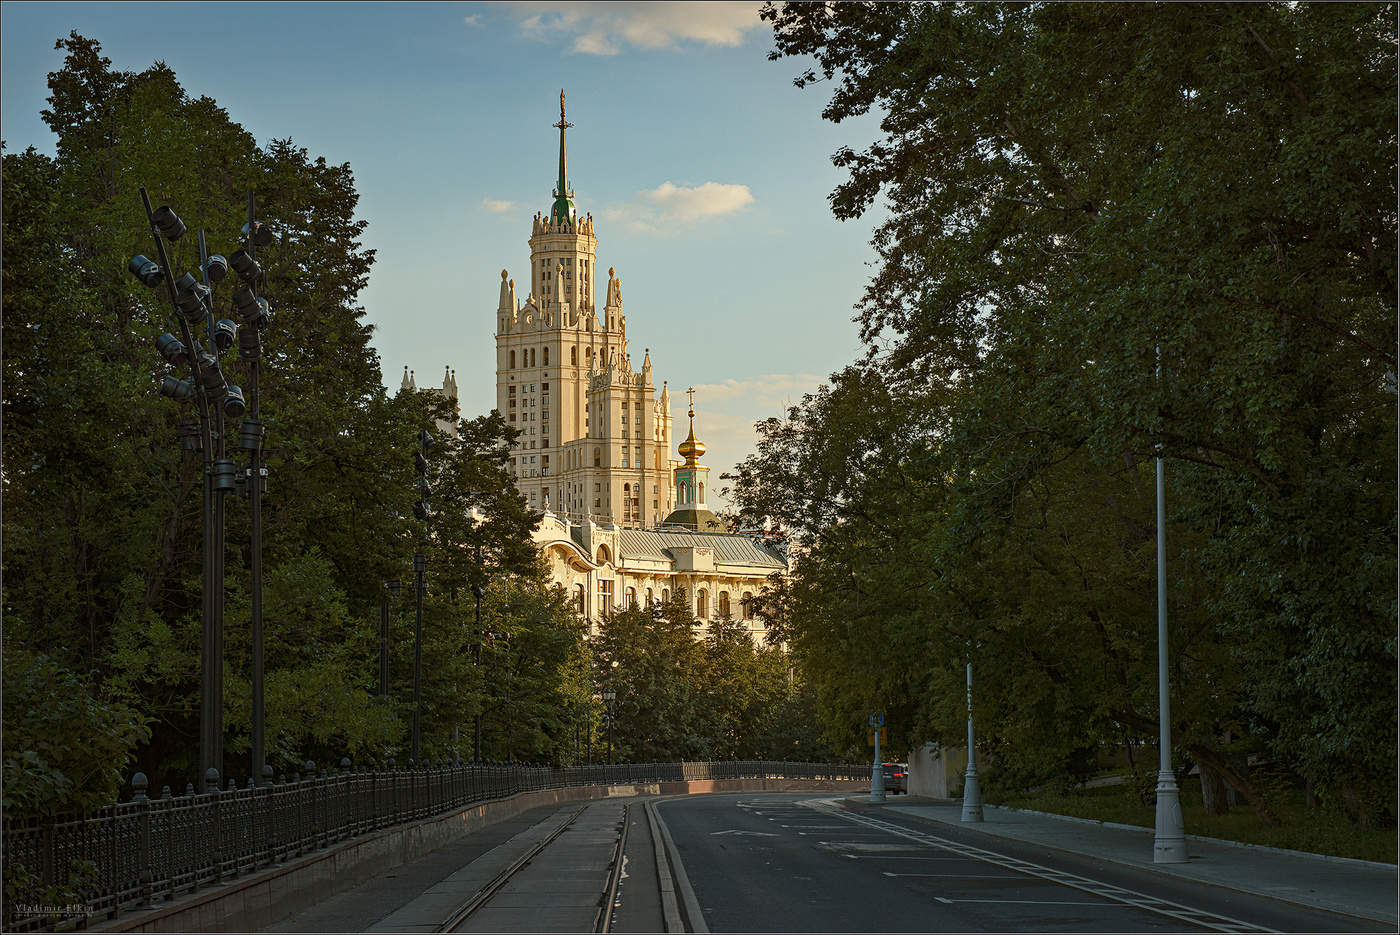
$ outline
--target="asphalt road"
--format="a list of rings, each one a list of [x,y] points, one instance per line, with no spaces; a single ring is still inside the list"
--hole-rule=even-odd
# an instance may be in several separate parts
[[[1040,931],[1046,932],[1367,931],[1357,920],[1153,874],[1106,862],[1078,858],[876,809],[844,810],[820,806],[821,797],[808,794],[709,795],[659,802],[660,815],[670,829],[709,928],[717,932],[905,932]]]

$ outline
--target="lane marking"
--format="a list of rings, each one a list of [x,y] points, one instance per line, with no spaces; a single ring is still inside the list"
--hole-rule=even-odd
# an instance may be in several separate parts
[[[887,871],[882,871],[883,876],[895,878],[902,877],[935,878],[950,880],[967,879],[1020,879],[1020,875],[970,874],[923,873],[899,873]]]
[[[1091,906],[1102,907],[1106,903],[1102,901],[1069,901],[1047,900],[1001,899],[949,899],[942,897],[934,897],[940,901],[947,903],[1003,903],[1037,905],[1082,906]]]
[[[815,811],[911,840],[1020,873],[1040,878],[1146,911],[1172,918],[1215,931],[1238,933],[1265,933],[1279,935],[1278,931],[1171,901],[965,844],[843,809],[832,799],[812,799],[801,803]]]

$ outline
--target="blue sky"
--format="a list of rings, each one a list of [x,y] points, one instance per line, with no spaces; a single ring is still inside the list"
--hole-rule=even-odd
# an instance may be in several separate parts
[[[494,315],[501,269],[526,282],[530,218],[548,207],[557,164],[558,93],[568,93],[570,179],[579,209],[595,217],[601,267],[618,270],[635,360],[650,347],[658,381],[696,387],[697,431],[710,448],[706,460],[716,475],[753,450],[752,422],[775,414],[860,353],[852,309],[870,277],[872,217],[839,224],[826,198],[842,177],[829,158],[842,144],[861,149],[877,135],[873,118],[833,125],[819,119],[827,88],[794,89],[795,60],[770,62],[771,30],[757,18],[758,3],[5,3],[3,7],[0,131],[10,152],[32,145],[52,154],[54,139],[38,116],[47,96],[46,74],[62,64],[53,42],[73,29],[100,41],[114,68],[137,70],[163,59],[191,95],[210,95],[262,143],[289,136],[315,156],[352,165],[376,263],[362,299],[388,385],[396,387],[406,364],[423,383],[439,383],[445,365],[457,370],[462,412],[473,416],[494,406]],[[673,415],[684,426],[684,394],[673,394]]]

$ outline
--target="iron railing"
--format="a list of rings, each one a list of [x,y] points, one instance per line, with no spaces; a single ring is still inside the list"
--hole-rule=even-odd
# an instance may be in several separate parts
[[[578,786],[685,780],[770,778],[869,781],[870,766],[738,760],[538,768],[517,764],[448,764],[411,770],[345,768],[263,785],[198,792],[190,784],[183,795],[172,795],[168,787],[152,798],[138,773],[133,800],[112,805],[90,815],[8,822],[4,825],[5,931],[34,931],[116,917],[124,909],[143,908],[385,828],[429,818],[476,803],[528,791]]]

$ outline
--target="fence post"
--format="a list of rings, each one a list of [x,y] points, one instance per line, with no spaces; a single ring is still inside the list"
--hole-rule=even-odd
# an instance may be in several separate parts
[[[210,841],[212,846],[213,868],[211,881],[215,883],[219,882],[222,859],[222,830],[220,820],[220,805],[219,774],[217,768],[210,766],[205,775],[205,793],[211,797],[212,831]]]

